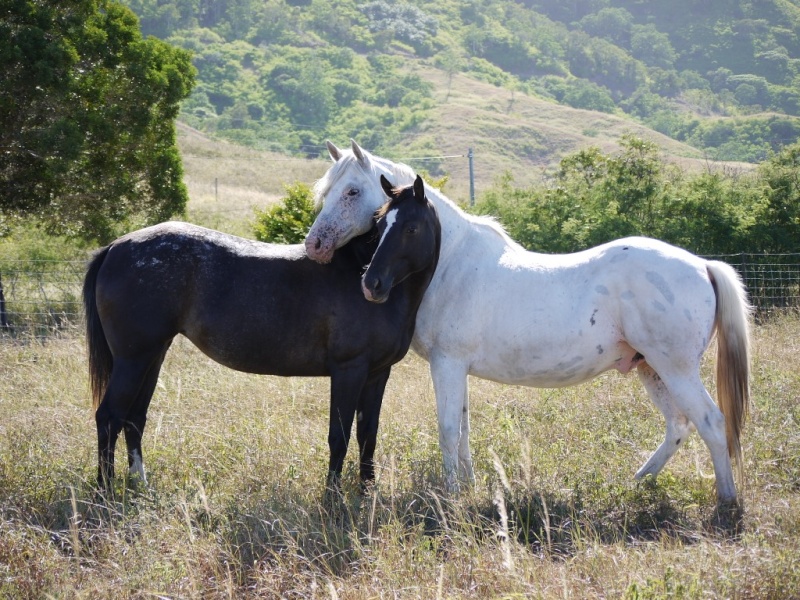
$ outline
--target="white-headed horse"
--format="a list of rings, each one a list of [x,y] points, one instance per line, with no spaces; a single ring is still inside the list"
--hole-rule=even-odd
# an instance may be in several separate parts
[[[442,228],[441,259],[418,312],[412,348],[430,363],[436,398],[446,485],[453,490],[460,480],[474,479],[469,444],[468,374],[498,382],[543,387],[561,387],[579,384],[613,368],[625,374],[635,368],[649,395],[666,419],[666,438],[635,476],[657,475],[695,427],[711,452],[720,504],[737,501],[731,458],[737,461],[740,480],[743,474],[740,434],[749,406],[749,306],[743,284],[734,269],[725,263],[706,260],[664,242],[638,237],[623,239],[573,254],[549,255],[529,252],[511,239],[492,219],[468,215],[434,188],[425,188],[439,215]],[[402,186],[415,180],[411,168],[367,153],[353,141],[348,151],[327,143],[334,164],[315,185],[316,198],[322,209],[306,237],[306,253],[317,262],[330,262],[335,249],[372,227],[374,213],[385,201],[379,178],[382,173]],[[717,376],[718,408],[700,378],[700,360],[716,332],[718,343]]]

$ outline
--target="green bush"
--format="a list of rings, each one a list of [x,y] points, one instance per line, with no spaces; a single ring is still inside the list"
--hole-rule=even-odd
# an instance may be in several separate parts
[[[301,243],[314,220],[315,216],[314,204],[310,187],[301,183],[285,186],[287,194],[280,202],[263,211],[256,210],[256,220],[253,227],[253,231],[257,240],[267,242],[287,244]]]
[[[494,215],[502,222],[511,236],[528,249],[546,252],[573,252],[629,235],[643,235],[664,240],[702,255],[755,252],[791,253],[800,251],[800,186],[797,175],[800,164],[800,144],[789,146],[763,163],[756,173],[745,176],[711,172],[689,174],[665,163],[654,143],[627,136],[620,141],[621,151],[607,156],[597,148],[589,148],[565,157],[549,184],[525,189],[515,188],[509,175],[502,178],[482,196],[474,210],[478,213]]]

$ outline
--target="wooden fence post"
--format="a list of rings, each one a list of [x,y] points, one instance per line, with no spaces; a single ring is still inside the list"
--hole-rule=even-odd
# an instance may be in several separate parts
[[[2,277],[0,273],[0,329],[6,330],[9,329],[9,325],[7,317],[6,306],[2,283]]]

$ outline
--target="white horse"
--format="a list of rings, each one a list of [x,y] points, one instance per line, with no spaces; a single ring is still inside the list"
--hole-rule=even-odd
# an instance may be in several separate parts
[[[648,393],[666,419],[666,437],[635,476],[657,475],[695,427],[710,450],[716,478],[718,503],[733,503],[738,499],[730,459],[736,459],[740,481],[743,476],[740,434],[749,406],[749,306],[743,284],[734,269],[725,263],[706,260],[660,241],[638,237],[619,240],[575,254],[549,255],[529,252],[511,239],[492,219],[467,215],[437,190],[427,186],[426,192],[438,211],[443,230],[439,264],[418,312],[412,348],[429,361],[435,390],[446,486],[456,490],[459,480],[474,480],[469,441],[468,374],[504,383],[544,387],[563,387],[585,382],[612,368],[626,374],[635,368]],[[379,180],[381,173],[399,185],[411,184],[415,174],[409,167],[369,154],[351,140],[351,150],[343,150],[327,142],[333,165],[315,185],[316,201],[323,206],[305,240],[308,256],[319,262],[330,261],[335,249],[371,227],[374,213],[386,200]],[[719,409],[699,377],[700,360],[716,332],[718,339],[717,386]]]

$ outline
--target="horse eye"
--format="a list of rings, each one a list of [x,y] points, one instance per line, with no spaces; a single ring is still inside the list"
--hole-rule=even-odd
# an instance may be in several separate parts
[[[416,235],[418,231],[418,226],[415,224],[411,224],[406,228],[406,232],[410,235]]]
[[[355,188],[352,188],[348,190],[347,194],[351,197],[355,196],[359,194],[359,189]]]

